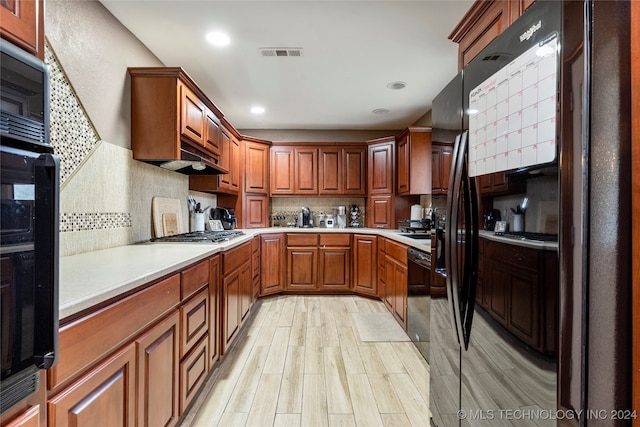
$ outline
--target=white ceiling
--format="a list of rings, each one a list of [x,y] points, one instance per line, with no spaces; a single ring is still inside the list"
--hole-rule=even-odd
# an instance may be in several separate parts
[[[435,1],[281,1],[101,0],[102,4],[155,54],[165,65],[183,67],[237,129],[400,129],[410,125],[431,109],[432,100],[457,73],[457,45],[446,38],[471,5],[473,0]],[[301,57],[263,57],[258,50],[265,47],[277,48],[291,47],[304,49]],[[205,33],[223,29],[232,38],[229,46],[219,49],[207,43]],[[387,83],[403,80],[408,85],[402,90],[387,89]],[[258,116],[250,114],[250,107],[260,104],[267,112]],[[372,114],[373,109],[388,109],[388,114]]]

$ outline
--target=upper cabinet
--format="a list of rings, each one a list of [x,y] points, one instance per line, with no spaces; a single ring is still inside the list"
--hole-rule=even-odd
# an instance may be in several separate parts
[[[462,69],[496,37],[501,33],[530,7],[534,0],[476,0],[467,13],[449,36],[450,40],[459,44],[458,65],[458,70]]]
[[[259,194],[268,194],[269,190],[269,144],[261,142],[245,141],[245,146],[244,191],[248,193]]]
[[[131,145],[134,159],[141,160],[160,165],[170,161],[189,160],[193,163],[201,159],[209,163],[212,167],[201,172],[208,175],[229,170],[220,166],[224,158],[220,153],[221,123],[222,114],[181,68],[156,67],[158,68],[128,68],[131,79]],[[185,166],[178,162],[172,162],[171,169],[177,170]],[[190,173],[198,173],[196,169]]]
[[[284,146],[272,146],[270,155],[271,177],[270,194],[274,196],[285,195],[303,195],[366,196],[366,146],[343,146],[315,144],[314,145]]]
[[[401,132],[397,137],[397,194],[402,196],[409,195],[420,195],[431,194],[432,177],[431,158],[432,154],[431,147],[431,127],[410,127]]]
[[[394,162],[395,138],[383,138],[371,141],[368,150],[368,195],[388,195],[394,193]]]
[[[9,0],[0,2],[0,36],[42,60],[44,59],[44,0]]]
[[[432,184],[431,195],[445,195],[447,194],[450,175],[452,155],[452,144],[433,143],[432,148]]]

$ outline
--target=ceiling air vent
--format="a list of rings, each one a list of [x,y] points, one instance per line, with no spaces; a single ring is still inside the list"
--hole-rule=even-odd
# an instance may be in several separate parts
[[[302,48],[259,48],[261,56],[268,57],[302,57]]]

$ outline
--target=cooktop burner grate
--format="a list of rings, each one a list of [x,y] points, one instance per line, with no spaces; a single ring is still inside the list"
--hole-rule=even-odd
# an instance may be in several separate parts
[[[219,243],[231,240],[245,234],[240,230],[227,230],[223,231],[208,231],[192,232],[169,236],[160,237],[160,238],[151,239],[151,242],[191,242],[214,243]]]
[[[558,242],[558,235],[556,234],[537,233],[531,232],[506,232],[502,234],[498,233],[495,234],[505,237],[515,239],[534,241],[547,242]]]

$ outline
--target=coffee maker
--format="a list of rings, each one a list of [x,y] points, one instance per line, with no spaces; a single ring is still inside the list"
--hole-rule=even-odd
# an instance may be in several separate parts
[[[312,228],[313,226],[313,219],[312,214],[309,208],[307,207],[303,207],[300,212],[299,214],[298,221],[298,227],[303,228]]]

